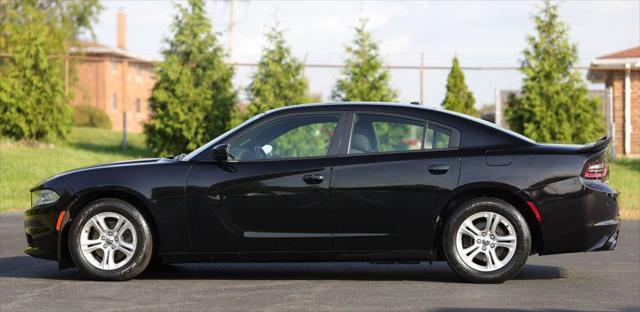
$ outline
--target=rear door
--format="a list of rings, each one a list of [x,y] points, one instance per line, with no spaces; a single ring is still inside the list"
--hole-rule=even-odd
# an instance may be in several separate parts
[[[341,155],[334,165],[331,183],[330,214],[334,233],[334,249],[338,251],[419,250],[430,250],[437,215],[448,192],[457,186],[460,164],[457,150],[458,132],[453,128],[402,115],[372,113],[350,113],[349,130],[345,131],[347,143],[341,149]]]

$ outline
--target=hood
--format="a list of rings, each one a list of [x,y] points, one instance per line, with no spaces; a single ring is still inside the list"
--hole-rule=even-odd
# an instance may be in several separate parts
[[[158,162],[162,160],[168,160],[161,158],[146,158],[144,159],[128,160],[110,163],[98,164],[79,168],[64,172],[62,174],[87,170],[99,168],[112,167],[119,167],[135,165],[142,164],[154,163]]]
[[[133,166],[137,166],[160,163],[167,162],[175,162],[176,160],[169,159],[163,158],[148,158],[146,159],[141,159],[122,161],[110,163],[100,164],[93,165],[70,170],[66,171],[44,179],[35,185],[33,189],[34,189],[43,184],[56,179],[72,174],[85,171],[95,170],[107,168],[124,167]]]

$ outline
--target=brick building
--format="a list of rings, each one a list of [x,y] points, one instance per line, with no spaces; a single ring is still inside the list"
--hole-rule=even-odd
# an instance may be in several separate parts
[[[109,116],[114,130],[122,130],[126,123],[127,132],[142,132],[144,123],[148,117],[148,100],[155,82],[153,71],[153,61],[135,55],[127,51],[126,40],[126,14],[120,10],[117,17],[117,47],[112,47],[94,42],[80,41],[78,45],[70,50],[74,61],[77,78],[74,88],[74,98],[71,105],[92,105],[102,110]]]
[[[602,56],[594,60],[591,64],[587,78],[594,83],[604,83],[607,91],[608,102],[613,104],[606,108],[610,111],[607,115],[610,135],[613,136],[613,152],[617,155],[640,156],[640,46]]]

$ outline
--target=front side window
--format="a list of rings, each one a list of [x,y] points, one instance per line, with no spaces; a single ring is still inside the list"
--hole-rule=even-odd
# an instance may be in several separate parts
[[[357,114],[355,122],[352,130],[351,141],[349,147],[349,154],[361,154],[383,152],[393,152],[417,150],[422,149],[425,132],[425,123],[420,121],[409,119],[395,117],[374,115],[365,115]]]
[[[271,122],[256,129],[240,136],[229,145],[230,158],[237,160],[257,160],[324,156],[328,154],[330,145],[338,123],[339,115],[310,115],[308,116],[298,116],[285,118]]]

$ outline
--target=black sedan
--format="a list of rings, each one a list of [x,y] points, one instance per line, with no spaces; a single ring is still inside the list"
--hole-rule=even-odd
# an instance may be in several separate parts
[[[29,255],[58,261],[61,268],[75,266],[92,278],[108,280],[129,280],[143,271],[152,261],[160,263],[254,261],[360,261],[396,263],[444,260],[466,280],[476,282],[501,282],[516,276],[532,253],[541,255],[615,249],[620,221],[616,191],[607,184],[608,168],[606,153],[609,138],[586,145],[539,144],[523,136],[464,115],[412,105],[373,103],[331,103],[287,107],[258,115],[189,154],[170,159],[147,159],[84,168],[54,176],[32,189],[32,208],[24,213]]]

